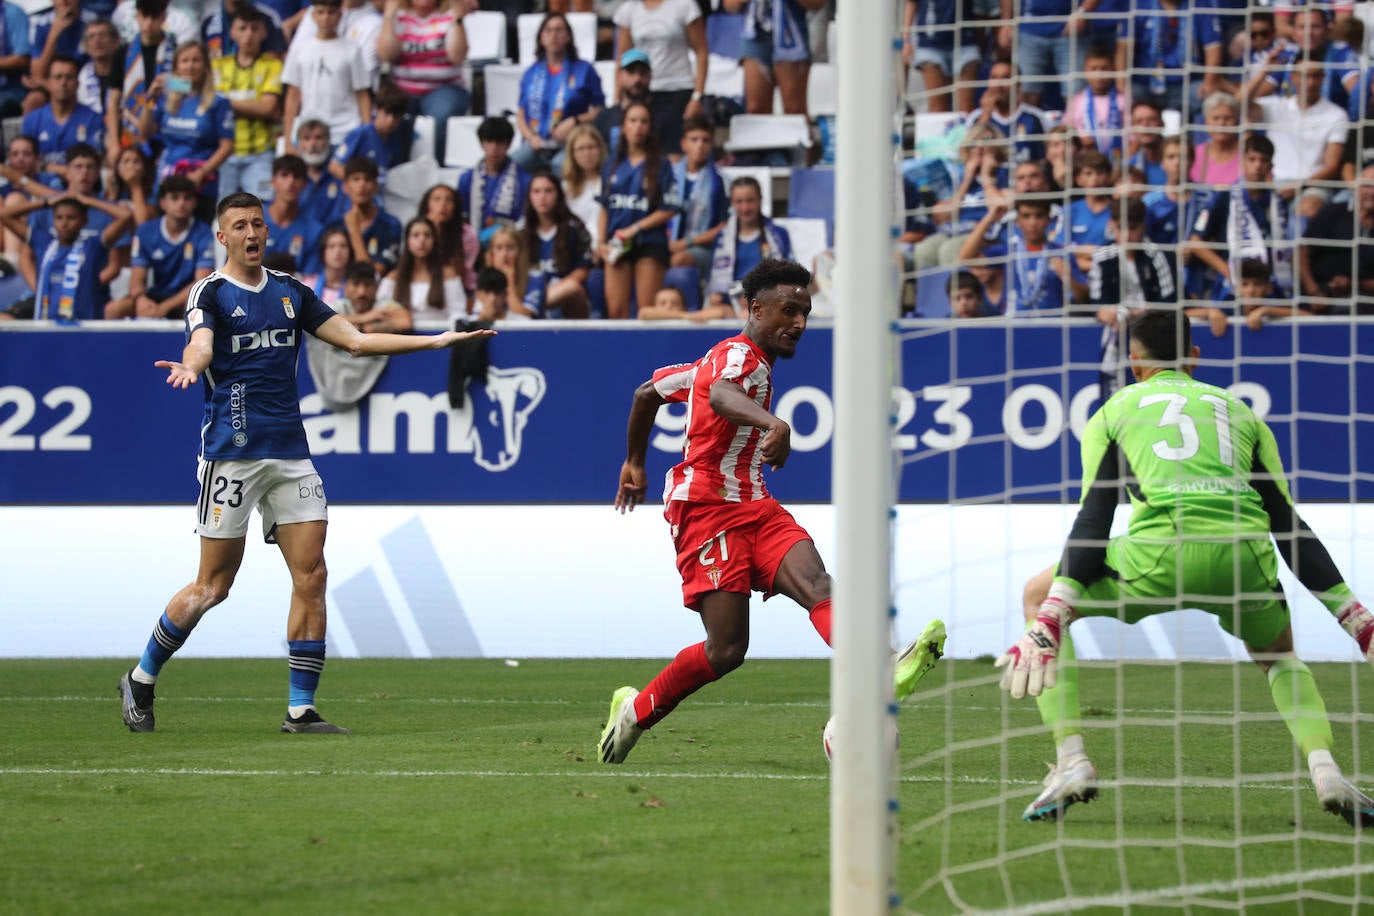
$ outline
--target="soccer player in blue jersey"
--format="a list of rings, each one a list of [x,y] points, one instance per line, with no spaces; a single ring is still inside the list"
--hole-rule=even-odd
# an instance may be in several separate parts
[[[194,182],[184,176],[173,175],[164,180],[158,192],[158,203],[163,215],[138,226],[132,248],[132,269],[128,296],[110,302],[105,311],[105,318],[181,318],[192,286],[209,275],[215,267],[214,237],[211,228],[193,217],[199,194]]]
[[[490,330],[422,336],[365,333],[323,304],[310,289],[292,277],[262,268],[268,234],[261,199],[242,191],[225,197],[217,206],[217,239],[228,250],[225,266],[194,286],[186,306],[187,343],[180,360],[160,360],[154,365],[168,371],[167,384],[184,389],[203,378],[205,394],[197,523],[201,554],[197,577],[172,598],[154,629],[140,661],[119,679],[123,721],[132,732],[154,730],[154,685],[165,662],[179,649],[203,615],[226,598],[242,561],[249,521],[255,506],[262,515],[265,538],[280,547],[293,581],[287,631],[290,660],[290,691],[283,733],[348,733],[323,719],[315,709],[315,693],[325,661],[326,571],[323,554],[327,514],[323,485],[311,462],[298,402],[296,367],[303,335],[307,333],[353,355],[378,355],[442,349],[463,340],[494,335]]]

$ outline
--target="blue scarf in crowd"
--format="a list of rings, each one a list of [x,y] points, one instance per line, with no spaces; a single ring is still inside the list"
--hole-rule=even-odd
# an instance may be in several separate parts
[[[732,213],[718,239],[713,258],[708,286],[708,291],[724,293],[734,284],[739,230],[737,217]],[[780,236],[771,220],[763,218],[760,232],[761,258],[785,256],[786,251],[782,244]]]
[[[571,71],[572,60],[565,60],[561,70],[557,76],[551,73],[546,61],[540,60],[532,66],[528,97],[526,103],[526,113],[532,128],[543,138],[549,138],[553,129],[562,119],[562,113],[566,108],[569,92],[575,80],[574,75]],[[551,111],[545,121],[545,101],[550,80],[555,84]]]
[[[82,269],[86,259],[86,248],[79,237],[70,245],[64,245],[54,236],[43,255],[39,266],[35,299],[35,319],[74,320]],[[63,262],[62,277],[54,298],[51,281],[51,276],[59,261]]]
[[[684,200],[682,210],[671,219],[668,228],[668,238],[672,240],[680,237],[689,239],[712,228],[712,205],[717,187],[721,184],[722,180],[713,163],[707,162],[698,174],[690,198]],[[685,156],[672,166],[676,187],[684,190],[687,186],[687,168]]]

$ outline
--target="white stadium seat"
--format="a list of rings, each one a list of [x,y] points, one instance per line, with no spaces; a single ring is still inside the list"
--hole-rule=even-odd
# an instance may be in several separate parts
[[[804,165],[806,149],[811,146],[810,126],[806,115],[756,115],[742,114],[732,117],[730,124],[729,137],[725,145],[726,151],[737,152],[776,150],[789,150],[794,166]]]
[[[414,133],[411,151],[411,159],[427,158],[436,158],[434,149],[436,126],[434,119],[430,116],[424,115],[417,115],[414,120],[413,129]]]
[[[442,163],[445,167],[471,169],[483,160],[483,150],[477,138],[477,129],[483,119],[481,116],[456,116],[450,118],[447,123],[446,148]]]
[[[816,256],[826,250],[826,226],[824,220],[816,218],[778,218],[775,223],[787,230],[791,239],[793,260],[812,271]]]
[[[594,65],[601,83],[606,102],[606,107],[610,107],[616,104],[617,91],[616,78],[617,67],[615,61],[595,61]]]
[[[504,62],[507,58],[507,40],[506,17],[502,12],[477,10],[467,14],[463,19],[468,45],[467,61],[472,62]]]
[[[498,115],[507,111],[514,112],[519,108],[520,83],[524,70],[519,64],[489,66],[483,69],[486,97],[486,115]]]

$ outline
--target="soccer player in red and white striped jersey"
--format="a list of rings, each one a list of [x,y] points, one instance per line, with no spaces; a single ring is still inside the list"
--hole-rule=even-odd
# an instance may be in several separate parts
[[[774,361],[793,357],[811,311],[810,272],[795,263],[767,258],[743,279],[750,314],[742,332],[716,345],[696,363],[662,368],[637,389],[628,424],[627,452],[614,505],[623,513],[642,502],[646,492],[645,457],[657,410],[667,402],[685,402],[688,408],[684,459],[667,474],[664,500],[683,580],[684,605],[700,613],[707,639],[684,650],[640,692],[629,686],[616,690],[600,747],[602,762],[621,763],[642,732],[669,714],[685,697],[741,665],[748,647],[750,592],[785,595],[809,611],[811,622],[828,645],[831,631],[831,580],[808,532],[769,494],[762,477],[763,465],[780,470],[790,455],[790,426],[770,412],[773,390],[771,376]]]

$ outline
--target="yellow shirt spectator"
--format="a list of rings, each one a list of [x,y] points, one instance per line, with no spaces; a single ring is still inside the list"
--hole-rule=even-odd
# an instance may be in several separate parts
[[[215,61],[217,91],[232,102],[256,102],[269,94],[279,100],[283,93],[281,78],[283,63],[277,55],[263,52],[246,67],[240,64],[237,55],[228,55]],[[271,119],[247,116],[238,112],[239,105],[234,105],[236,113],[234,156],[256,155],[273,149],[280,129],[279,114]]]

